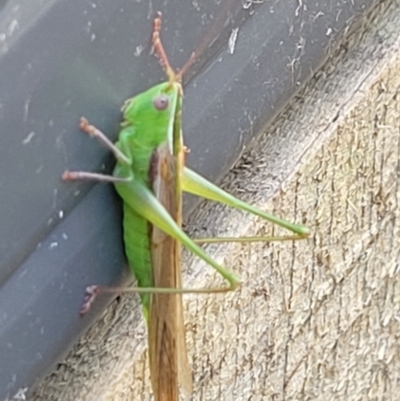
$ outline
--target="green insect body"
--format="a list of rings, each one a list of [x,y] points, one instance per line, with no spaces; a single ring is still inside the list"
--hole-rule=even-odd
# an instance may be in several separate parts
[[[122,130],[115,145],[131,160],[129,165],[118,160],[112,175],[130,180],[130,182],[115,183],[116,190],[123,200],[124,216],[124,238],[126,257],[140,287],[154,287],[151,254],[151,242],[149,221],[153,211],[147,205],[157,203],[152,193],[152,184],[149,172],[153,153],[161,144],[166,143],[170,146],[172,152],[175,115],[180,112],[181,105],[180,84],[162,83],[127,101],[124,108]],[[141,297],[145,315],[148,319],[149,310],[150,294],[142,292]],[[165,215],[166,220],[170,220],[169,216]]]
[[[86,300],[81,312],[86,313],[97,294],[101,292],[136,292],[140,294],[144,315],[148,324],[150,371],[155,401],[177,401],[179,397],[178,383],[190,393],[192,386],[190,368],[187,361],[183,316],[182,293],[218,293],[233,290],[239,285],[238,277],[218,263],[181,230],[181,208],[183,191],[246,211],[289,230],[295,234],[281,237],[235,238],[205,239],[200,242],[263,241],[303,239],[308,236],[309,230],[303,226],[289,223],[239,200],[184,166],[184,151],[181,128],[182,87],[180,81],[184,68],[176,75],[170,66],[159,38],[161,20],[159,16],[154,22],[153,45],[169,78],[167,82],[157,85],[125,102],[123,109],[123,120],[117,143],[112,144],[106,136],[82,118],[81,129],[90,135],[97,138],[113,152],[117,160],[112,176],[86,172],[64,172],[63,180],[76,180],[85,179],[112,182],[123,201],[124,217],[124,243],[129,265],[138,282],[138,288],[111,288],[95,286],[88,287]],[[181,283],[180,248],[182,244],[218,271],[227,281],[229,285],[223,288],[207,288],[183,289]]]

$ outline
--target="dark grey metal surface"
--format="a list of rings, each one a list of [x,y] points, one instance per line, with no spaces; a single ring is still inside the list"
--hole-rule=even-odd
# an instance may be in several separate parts
[[[64,169],[101,170],[110,171],[113,163],[107,151],[78,130],[79,118],[83,115],[115,140],[118,130],[121,104],[124,100],[165,79],[163,71],[153,56],[149,55],[151,23],[157,9],[164,14],[163,40],[173,66],[181,66],[210,30],[222,7],[227,8],[210,36],[218,38],[214,45],[202,52],[198,62],[188,75],[191,79],[185,89],[183,124],[186,143],[191,149],[187,164],[214,181],[227,171],[251,139],[267,121],[271,120],[325,59],[345,30],[369,9],[374,0],[334,1],[267,1],[256,6],[249,2],[234,0],[220,4],[159,1],[141,2],[126,0],[103,0],[70,2],[59,0],[10,1],[1,5],[0,24],[0,395],[0,400],[28,392],[93,321],[106,302],[99,301],[88,316],[80,319],[79,310],[86,286],[94,283],[111,284],[121,279],[124,261],[121,237],[120,203],[110,186],[85,183],[64,183],[59,179]],[[234,29],[238,29],[235,48],[229,53],[228,39]]]

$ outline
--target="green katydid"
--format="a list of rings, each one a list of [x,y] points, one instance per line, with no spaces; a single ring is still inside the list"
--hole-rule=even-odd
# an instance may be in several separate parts
[[[98,292],[136,292],[140,294],[144,315],[148,325],[150,372],[155,401],[179,400],[178,383],[190,393],[192,385],[190,368],[187,361],[182,302],[182,293],[214,293],[231,291],[239,285],[239,278],[212,259],[196,242],[262,241],[303,239],[308,236],[309,230],[305,227],[284,221],[262,211],[232,196],[184,166],[184,149],[181,128],[181,109],[183,92],[180,81],[191,60],[177,74],[171,68],[160,40],[161,15],[154,19],[153,46],[168,77],[168,81],[157,85],[125,102],[123,109],[123,120],[117,143],[111,143],[104,134],[82,117],[80,126],[83,131],[96,138],[112,151],[117,160],[112,176],[86,172],[64,172],[63,180],[94,180],[113,183],[123,201],[124,217],[124,243],[129,265],[137,280],[139,288],[112,288],[95,286],[89,287],[81,313],[86,313]],[[251,213],[291,231],[294,235],[279,237],[224,238],[192,240],[181,229],[181,213],[182,191],[226,204]],[[181,283],[180,248],[182,244],[217,270],[230,284],[224,288],[183,289]]]

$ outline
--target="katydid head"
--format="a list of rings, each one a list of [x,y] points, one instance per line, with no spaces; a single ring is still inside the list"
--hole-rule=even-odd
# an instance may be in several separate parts
[[[124,125],[137,124],[139,119],[145,119],[152,125],[173,119],[181,96],[181,87],[180,83],[174,83],[166,82],[157,85],[138,95],[128,100],[124,105],[122,110],[125,123]]]
[[[143,147],[153,148],[166,141],[171,144],[171,152],[173,147],[174,130],[176,129],[175,124],[180,113],[181,105],[181,87],[180,83],[175,83],[165,82],[155,86],[127,101],[124,106],[123,111],[123,127],[132,127],[135,133],[132,137],[132,140],[139,141]]]

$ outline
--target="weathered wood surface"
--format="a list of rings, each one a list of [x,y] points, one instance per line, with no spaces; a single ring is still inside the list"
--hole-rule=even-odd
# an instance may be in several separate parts
[[[400,367],[400,299],[399,262],[400,244],[399,195],[400,103],[398,99],[400,84],[400,3],[395,1],[388,12],[382,13],[348,39],[351,51],[337,54],[266,133],[227,178],[225,187],[239,196],[288,219],[306,223],[313,230],[310,240],[295,243],[239,245],[210,247],[210,252],[242,276],[241,290],[228,295],[185,296],[188,347],[194,374],[194,400],[381,400],[398,399],[400,384],[397,378]],[[61,366],[46,379],[32,400],[71,400],[94,401],[151,400],[146,353],[146,333],[137,297],[125,297],[118,303],[114,303],[103,318],[85,336]],[[211,208],[207,205],[200,210],[190,226],[196,232],[196,221],[222,235],[254,235],[263,231],[266,226],[255,219],[218,206]],[[219,280],[204,264],[186,257],[185,286],[211,285]]]

